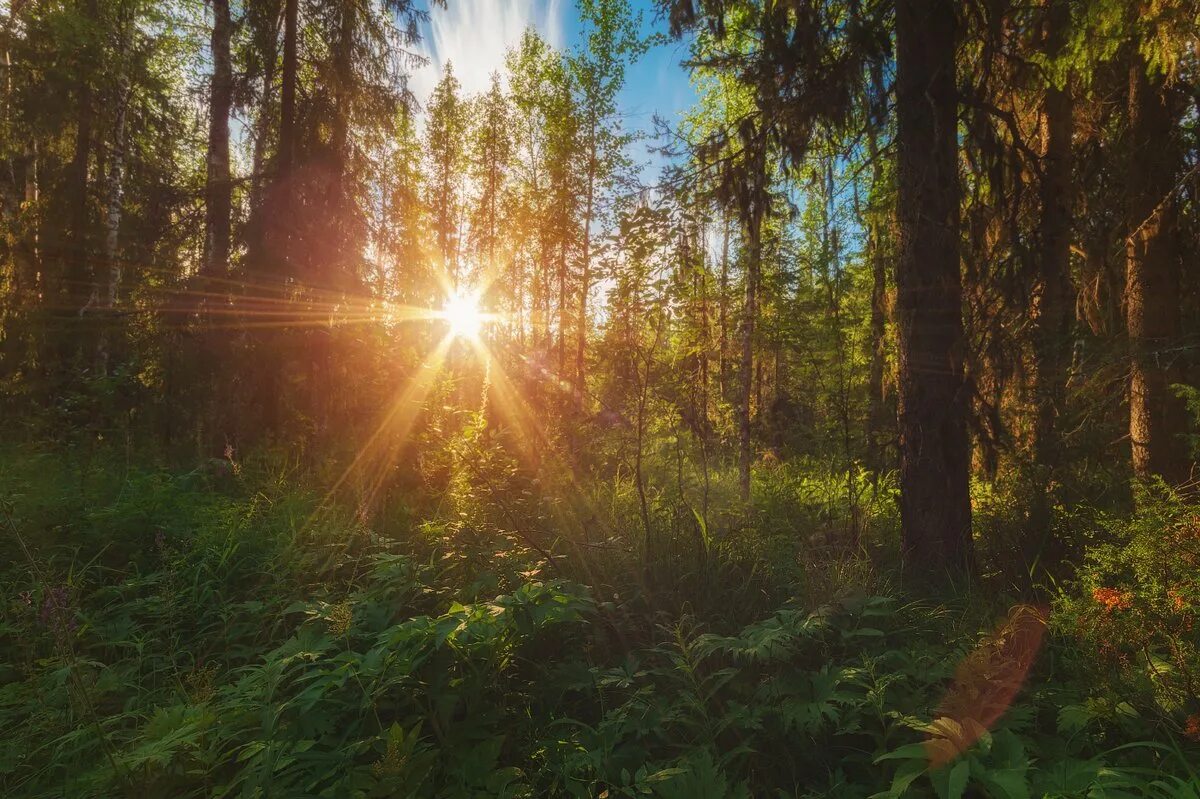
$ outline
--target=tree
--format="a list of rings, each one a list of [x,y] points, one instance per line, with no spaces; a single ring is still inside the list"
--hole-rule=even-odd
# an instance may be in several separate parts
[[[896,319],[899,341],[899,403],[901,526],[904,555],[910,568],[932,572],[969,570],[973,566],[966,397],[963,378],[962,292],[959,259],[959,184],[957,160],[957,95],[955,83],[956,22],[954,5],[948,0],[898,0],[896,8],[896,77],[899,256],[896,266]]]
[[[1178,211],[1175,199],[1176,172],[1179,162],[1175,130],[1177,115],[1175,93],[1165,85],[1165,76],[1136,53],[1129,67],[1128,123],[1130,144],[1127,178],[1129,236],[1126,241],[1126,320],[1131,349],[1129,401],[1133,470],[1140,477],[1158,476],[1175,485],[1188,479],[1190,469],[1182,436],[1186,429],[1185,407],[1171,386],[1183,380],[1176,355],[1170,350],[1181,333]]]
[[[502,278],[505,282],[504,290],[511,292],[513,288],[508,271],[500,262],[503,239],[500,228],[504,218],[503,203],[513,147],[510,129],[510,111],[501,83],[500,74],[496,73],[492,77],[490,88],[474,105],[475,116],[472,127],[471,176],[477,189],[470,221],[471,237],[477,261],[485,275]],[[515,306],[516,296],[508,296],[508,306]]]
[[[427,208],[422,200],[423,178],[421,171],[423,149],[416,127],[414,110],[404,106],[399,111],[386,172],[384,199],[376,234],[382,245],[387,280],[385,294],[403,303],[419,307],[432,307],[439,299],[437,280],[430,272]]]
[[[68,200],[67,222],[60,255],[62,276],[65,287],[66,305],[81,311],[94,300],[95,280],[89,255],[89,227],[90,166],[94,144],[94,122],[93,77],[87,70],[88,56],[97,57],[99,50],[94,40],[98,29],[98,8],[96,0],[80,0],[80,16],[88,35],[79,54],[79,63],[76,67],[75,110],[75,136],[73,152],[64,193]],[[60,354],[69,358],[75,343],[68,338],[66,343],[69,349]]]
[[[661,0],[676,35],[687,29],[700,29],[693,46],[693,68],[723,76],[728,86],[739,85],[738,109],[710,137],[700,154],[722,172],[716,191],[740,214],[748,268],[742,336],[741,405],[738,418],[740,479],[743,497],[749,498],[751,449],[750,407],[753,378],[753,330],[762,247],[760,226],[770,202],[770,164],[801,165],[817,135],[839,136],[853,119],[868,64],[882,60],[886,44],[880,8],[865,9],[858,3],[828,3],[809,0],[790,4],[708,0]]]
[[[230,145],[229,122],[233,99],[233,73],[231,51],[231,40],[233,28],[229,0],[211,0],[213,23],[210,43],[213,65],[209,102],[209,123],[206,183],[206,224],[204,270],[208,275],[219,276],[228,272],[231,242],[232,195],[233,187],[230,170]]]
[[[431,209],[430,222],[437,246],[438,267],[453,291],[457,291],[465,275],[461,274],[460,243],[462,228],[464,177],[468,166],[465,136],[467,129],[466,108],[460,96],[460,84],[454,75],[452,65],[448,64],[429,101],[425,143],[428,160],[427,179]]]
[[[1051,474],[1063,461],[1063,443],[1059,428],[1064,409],[1071,354],[1071,327],[1074,305],[1070,268],[1073,204],[1072,156],[1073,100],[1069,74],[1059,74],[1045,86],[1039,117],[1042,162],[1038,190],[1037,265],[1029,311],[1032,320],[1034,404],[1033,455],[1039,471],[1032,506],[1035,532],[1048,533],[1050,528]],[[1040,48],[1051,65],[1060,60],[1070,32],[1070,4],[1065,0],[1047,1]]]
[[[108,369],[112,333],[109,322],[115,309],[122,276],[122,267],[119,250],[127,141],[127,124],[132,87],[131,67],[133,29],[135,22],[132,8],[123,2],[118,11],[115,60],[117,64],[118,76],[112,102],[114,112],[105,188],[104,236],[102,255],[105,272],[99,306],[108,316],[97,339],[97,372],[104,375]]]
[[[643,54],[649,44],[639,36],[640,16],[631,14],[628,0],[582,0],[578,10],[587,28],[586,46],[569,58],[570,72],[582,114],[579,134],[584,162],[582,169],[581,266],[573,391],[576,410],[582,410],[586,391],[586,355],[588,299],[592,286],[592,230],[600,197],[619,168],[621,155],[629,139],[621,134],[616,99],[623,86],[626,66]]]
[[[289,178],[295,159],[297,128],[297,87],[299,79],[299,0],[284,0],[283,15],[283,34],[282,79],[280,93],[280,115],[276,178],[281,183]]]
[[[888,405],[885,387],[885,374],[887,367],[887,330],[888,314],[887,301],[889,250],[895,217],[895,200],[892,183],[879,142],[880,135],[886,124],[886,109],[889,88],[884,84],[882,61],[871,64],[870,93],[865,103],[867,112],[867,154],[871,164],[871,178],[868,207],[865,211],[868,226],[867,253],[871,269],[867,442],[870,463],[877,471],[885,468],[885,440],[894,427],[894,412]]]

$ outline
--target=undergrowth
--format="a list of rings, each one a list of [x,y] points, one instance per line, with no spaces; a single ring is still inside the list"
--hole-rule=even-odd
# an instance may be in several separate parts
[[[182,474],[159,469],[80,466],[59,456],[9,448],[0,463],[5,559],[0,648],[0,789],[13,797],[713,797],[1176,797],[1198,797],[1200,718],[1192,675],[1196,667],[1196,569],[1189,568],[1198,516],[1179,498],[1159,498],[1131,522],[1109,521],[1078,579],[1062,586],[1052,608],[969,595],[936,603],[906,599],[862,551],[887,543],[887,486],[862,486],[865,501],[853,523],[861,554],[844,554],[848,512],[827,500],[822,483],[786,470],[764,480],[751,526],[684,508],[666,492],[655,498],[653,539],[639,526],[627,487],[586,501],[609,510],[591,540],[550,536],[557,513],[529,486],[521,507],[500,512],[479,485],[461,485],[436,519],[394,500],[372,511],[342,507],[281,470],[232,462]],[[516,515],[544,521],[523,530],[505,523]]]

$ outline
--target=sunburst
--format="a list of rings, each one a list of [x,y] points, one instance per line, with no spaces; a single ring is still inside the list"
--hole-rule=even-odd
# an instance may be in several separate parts
[[[478,341],[483,328],[489,317],[480,306],[481,296],[479,290],[468,290],[466,291],[455,291],[448,295],[439,316],[449,324],[449,334],[451,338],[467,340],[473,342]]]

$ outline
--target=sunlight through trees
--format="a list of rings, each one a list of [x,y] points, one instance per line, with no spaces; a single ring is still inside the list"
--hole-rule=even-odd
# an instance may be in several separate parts
[[[0,795],[38,797],[852,797],[1197,799],[1200,734],[1200,359],[1200,10],[1182,0],[0,0],[0,728]]]

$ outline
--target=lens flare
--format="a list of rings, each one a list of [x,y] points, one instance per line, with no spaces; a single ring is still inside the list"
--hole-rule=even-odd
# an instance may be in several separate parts
[[[456,292],[447,297],[440,315],[449,325],[451,337],[472,340],[477,340],[485,320],[485,315],[480,307],[480,297],[477,291]]]

